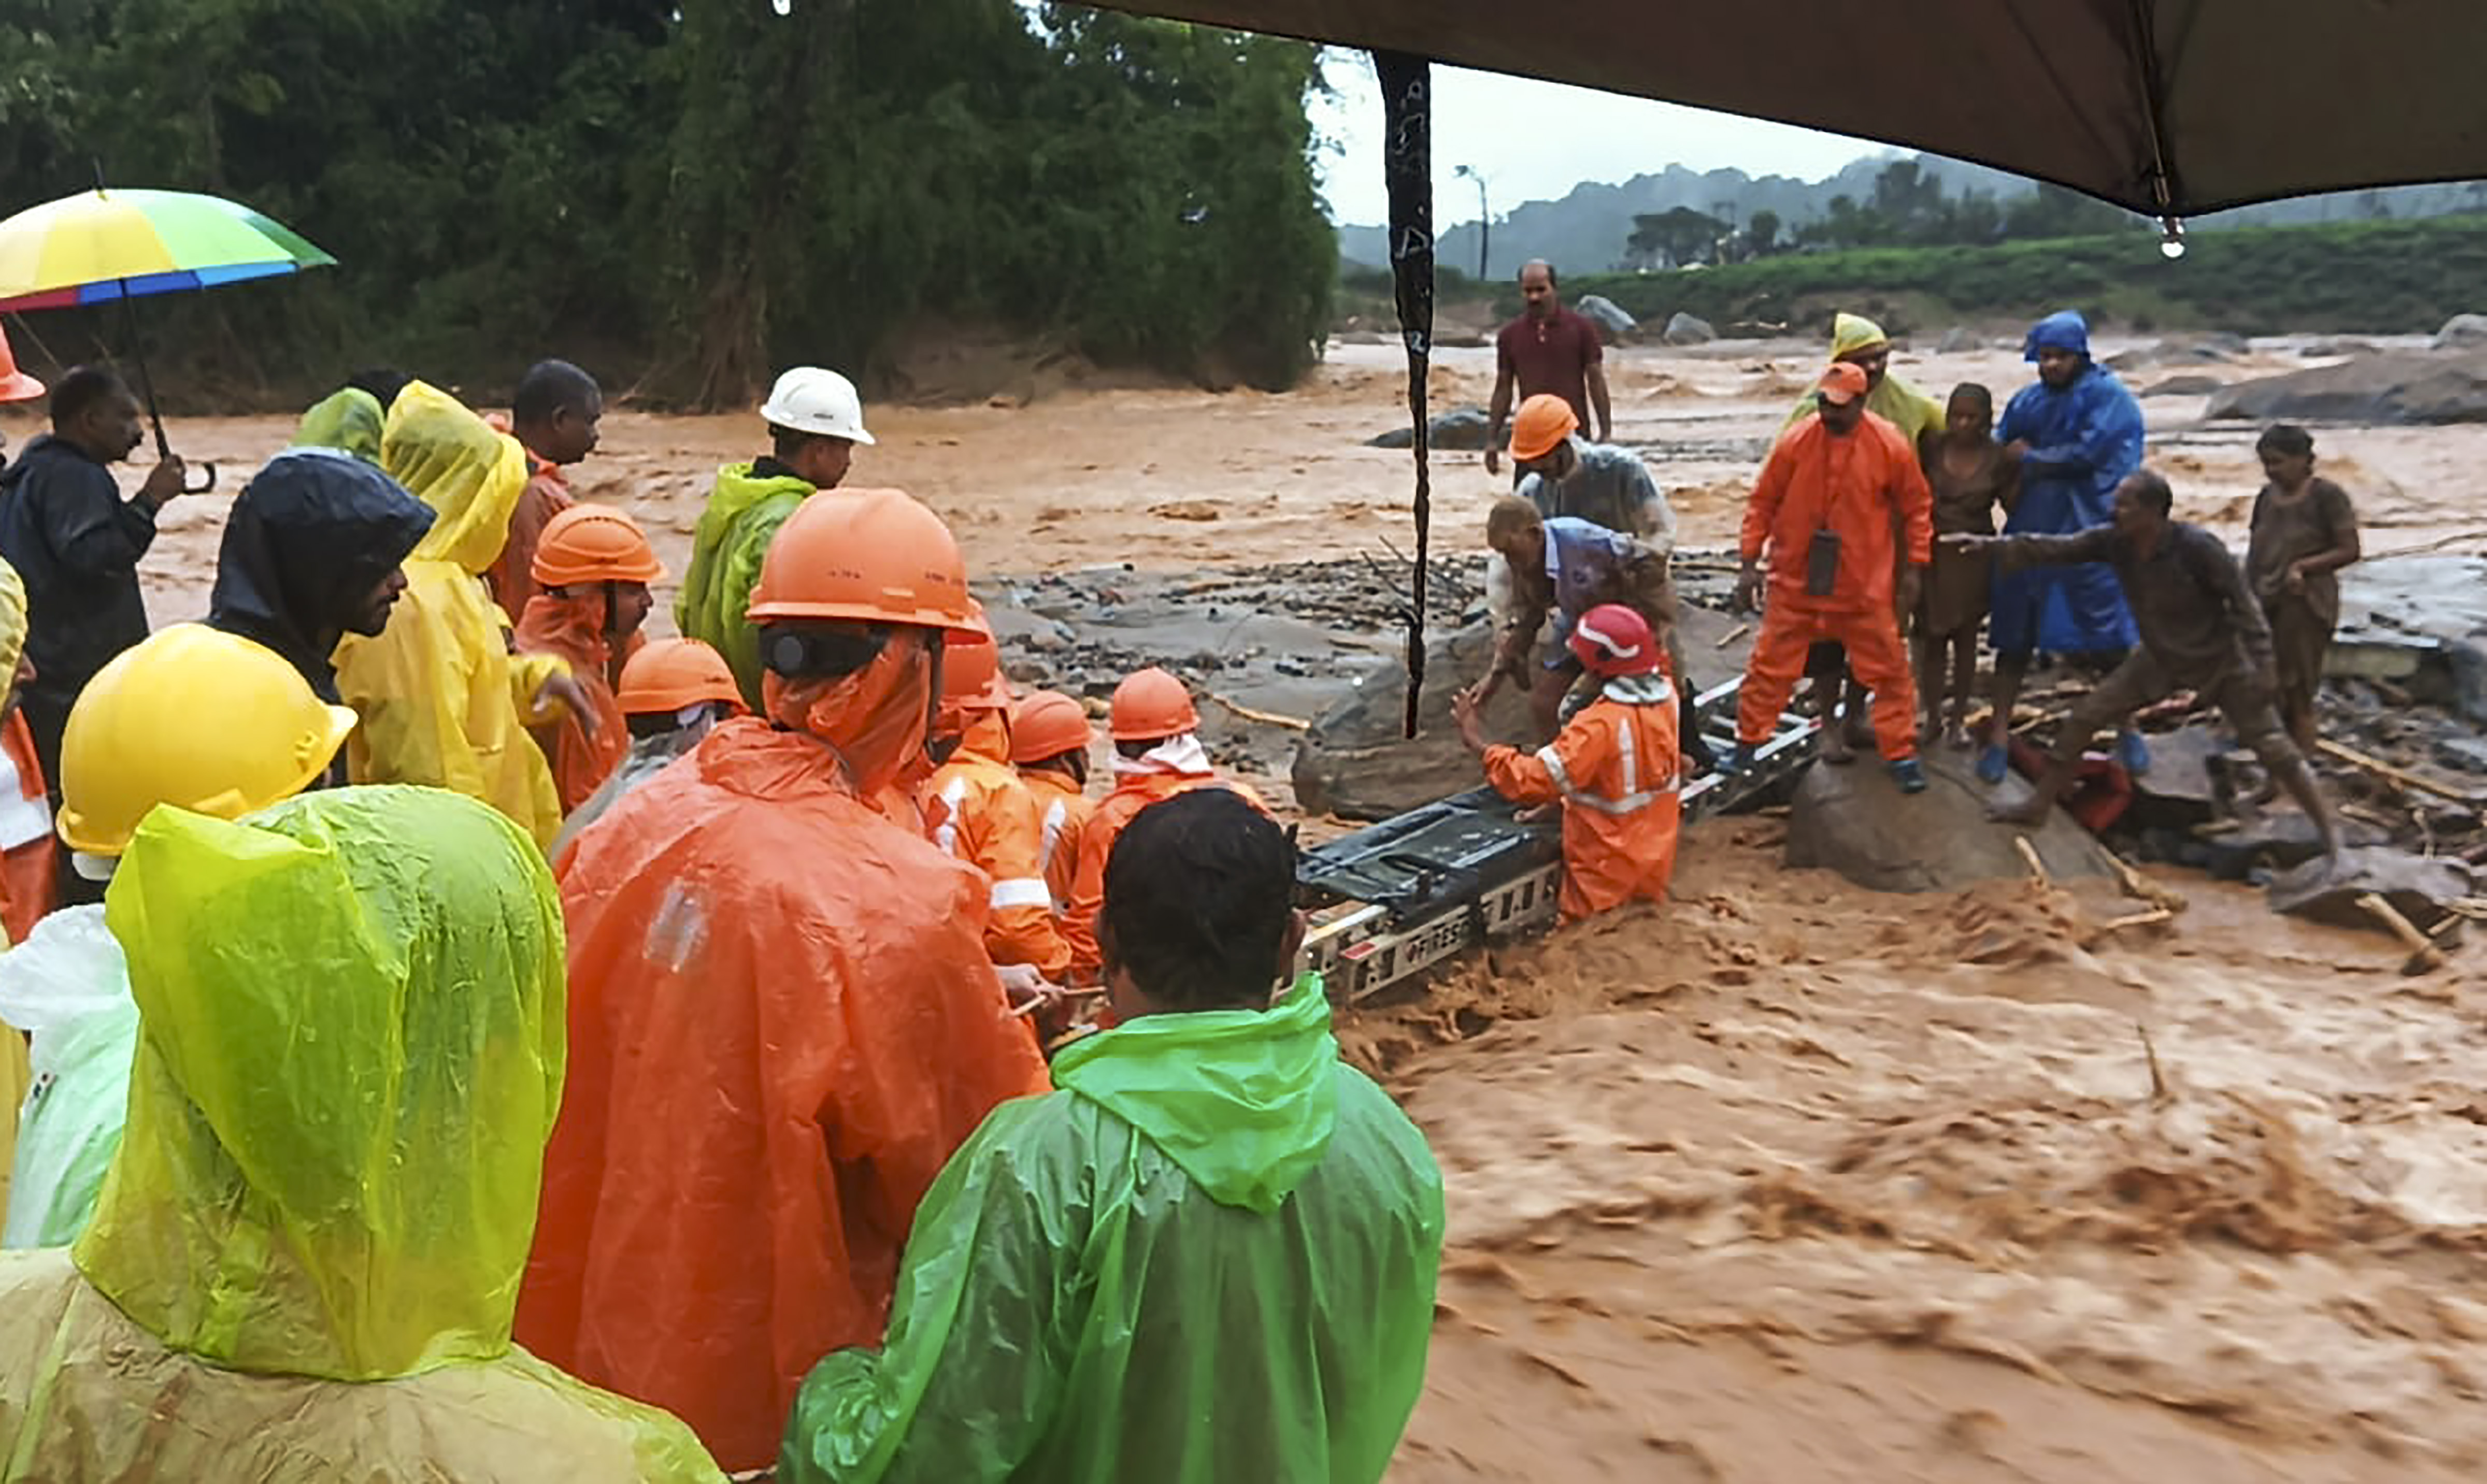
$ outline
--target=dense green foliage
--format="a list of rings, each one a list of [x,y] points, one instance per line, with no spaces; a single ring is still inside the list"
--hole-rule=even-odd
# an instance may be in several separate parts
[[[795,360],[870,371],[916,316],[972,319],[1059,340],[1099,360],[1281,387],[1311,364],[1327,314],[1335,249],[1315,190],[1304,98],[1320,83],[1313,46],[1050,4],[1030,11],[1006,0],[790,0],[786,16],[756,0],[533,0],[475,6],[433,0],[0,0],[0,211],[108,180],[229,194],[268,211],[339,256],[339,270],[150,306],[152,322],[192,371],[220,385],[298,393],[359,364],[393,363],[436,378],[504,385],[540,354],[571,354],[613,381],[690,402],[735,403]],[[45,344],[81,344],[86,331],[52,314],[26,322]]]
[[[2181,261],[2163,260],[2154,236],[2139,232],[2002,244],[1787,254],[1717,268],[1566,279],[1571,294],[1603,293],[1641,319],[1659,321],[1684,311],[1723,327],[1735,323],[1811,324],[1840,307],[1882,316],[1895,333],[1930,331],[1962,319],[2030,318],[2058,308],[2082,308],[2096,319],[2148,328],[2199,327],[2256,334],[2289,331],[2408,333],[2433,330],[2453,314],[2476,309],[2487,275],[2487,214],[2198,233]]]

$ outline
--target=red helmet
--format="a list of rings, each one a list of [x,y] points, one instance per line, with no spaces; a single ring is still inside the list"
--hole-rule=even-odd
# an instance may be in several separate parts
[[[1661,663],[1660,651],[1648,623],[1636,611],[1619,604],[1604,604],[1593,608],[1579,618],[1568,642],[1571,650],[1590,673],[1606,678],[1657,673]]]

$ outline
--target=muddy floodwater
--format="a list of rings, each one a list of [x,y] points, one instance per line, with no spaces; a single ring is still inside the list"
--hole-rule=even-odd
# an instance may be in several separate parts
[[[1779,823],[1759,816],[1706,823],[1687,838],[1672,902],[1470,962],[1418,1002],[1342,1015],[1342,1039],[1426,1128],[1446,1170],[1451,1223],[1430,1378],[1392,1478],[1698,1481],[1766,1484],[2024,1480],[2069,1484],[2480,1480],[2487,1470],[2487,999],[2473,949],[2442,973],[2405,978],[2389,940],[2275,920],[2251,890],[2164,872],[2189,905],[2172,922],[2110,926],[2142,909],[2111,887],[1999,881],[1960,893],[1887,897],[1779,866]],[[1292,395],[1080,390],[1012,405],[869,409],[879,446],[859,451],[852,484],[907,487],[948,516],[980,573],[1038,573],[1123,563],[1159,570],[1377,557],[1410,549],[1408,455],[1361,446],[1401,417],[1403,378],[1390,348],[1342,345]],[[1731,541],[1750,477],[1819,351],[1792,342],[1614,354],[1618,440],[1646,450],[1693,546]],[[2316,428],[2323,468],[2358,500],[2369,553],[2487,550],[2480,488],[2487,425],[2442,428]],[[639,516],[678,580],[713,466],[762,451],[756,416],[663,417],[618,409],[574,488]],[[226,466],[220,493],[174,504],[144,570],[158,623],[202,614],[225,508],[248,470],[286,441],[290,419],[182,420],[176,447]],[[2238,542],[2258,479],[2250,424],[2206,424],[2201,392],[2145,397],[2153,461],[2174,480],[2179,511]],[[1473,548],[1498,481],[1464,453],[1438,466],[1437,547]],[[2002,347],[1894,362],[1938,398],[1965,379],[2007,396],[2028,378],[2017,353]],[[2309,365],[2297,342],[2266,341],[2221,360],[2166,362],[2126,375],[2138,391],[2178,374],[2228,381]],[[1453,349],[1436,374],[1437,409],[1485,401],[1492,353]],[[21,444],[36,425],[13,414],[0,427]]]

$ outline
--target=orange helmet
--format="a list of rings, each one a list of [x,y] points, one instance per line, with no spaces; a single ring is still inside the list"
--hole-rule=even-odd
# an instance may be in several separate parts
[[[625,715],[668,714],[704,701],[719,701],[740,712],[744,706],[732,671],[717,651],[699,640],[673,638],[650,641],[626,662],[620,677],[617,700]]]
[[[945,641],[942,657],[943,703],[964,710],[1008,710],[1014,702],[1001,672],[997,644],[991,630],[980,603],[970,597],[969,609],[974,627],[969,633],[951,631]]]
[[[1579,428],[1579,419],[1566,399],[1554,394],[1541,394],[1525,398],[1514,418],[1508,450],[1515,459],[1525,462],[1544,457]]]
[[[1617,603],[1595,606],[1579,619],[1567,645],[1591,673],[1607,678],[1656,673],[1660,668],[1660,649],[1645,619],[1636,611]]]
[[[1109,730],[1115,741],[1153,740],[1195,731],[1199,717],[1188,692],[1180,679],[1162,669],[1151,667],[1132,673],[1119,684],[1110,702]]]
[[[1076,699],[1055,691],[1037,691],[1020,701],[1012,722],[1012,762],[1021,764],[1034,763],[1071,752],[1086,752],[1094,735],[1084,707]]]
[[[752,623],[813,619],[844,619],[940,629],[972,645],[975,637],[964,562],[952,533],[934,511],[900,490],[829,490],[812,495],[784,522],[770,542],[746,613]]]
[[[548,588],[594,582],[654,582],[666,575],[639,525],[624,511],[602,507],[577,504],[554,516],[543,529],[530,569],[535,582]]]

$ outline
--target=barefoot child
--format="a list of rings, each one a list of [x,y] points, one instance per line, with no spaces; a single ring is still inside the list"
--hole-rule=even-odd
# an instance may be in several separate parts
[[[1971,743],[1965,724],[1976,675],[1978,634],[1988,610],[1990,563],[1984,556],[1938,545],[1916,617],[1913,646],[1918,687],[1925,711],[1921,740],[1932,745],[1939,733],[1948,747],[1965,751]],[[1927,466],[1936,536],[1995,534],[1995,509],[2010,510],[2018,494],[2018,469],[1992,436],[1993,396],[1982,384],[1963,383],[1949,395],[1944,430],[1935,440]]]

